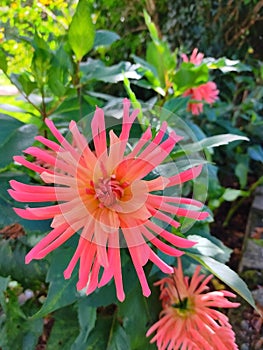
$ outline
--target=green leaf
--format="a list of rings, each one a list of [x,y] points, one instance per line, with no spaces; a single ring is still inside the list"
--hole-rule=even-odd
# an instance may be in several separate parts
[[[29,264],[25,264],[25,256],[28,251],[27,245],[22,243],[20,239],[0,239],[0,275],[5,276],[11,275],[13,279],[23,284],[23,286],[30,288],[35,283],[40,283],[40,281],[44,282],[48,266],[47,261],[34,261]]]
[[[231,142],[236,141],[249,141],[249,139],[245,136],[230,134],[220,134],[222,135],[218,135],[205,138],[199,141],[189,145],[184,146],[184,150],[186,151],[195,152],[202,150],[206,148],[211,148],[220,146],[225,145]]]
[[[221,263],[210,257],[201,256],[194,254],[192,254],[186,251],[185,253],[197,261],[201,264],[219,279],[225,283],[237,293],[245,300],[254,308],[256,309],[255,303],[253,297],[246,284],[238,275],[237,273],[232,270],[226,265]]]
[[[236,165],[235,170],[235,174],[239,180],[239,181],[241,188],[244,188],[246,186],[247,182],[247,177],[249,168],[248,164],[249,160],[247,155],[244,155],[243,159]]]
[[[0,276],[0,304],[3,305],[4,305],[5,301],[5,298],[3,293],[5,292],[8,286],[9,280],[10,282],[10,277],[4,277]]]
[[[141,292],[141,287],[137,283],[131,291],[127,295],[123,303],[118,303],[118,317],[122,320],[124,329],[130,338],[130,350],[145,349],[145,350],[156,349],[155,345],[149,343],[149,339],[145,335],[147,331],[150,327],[158,318],[161,307],[160,303],[158,298],[159,292],[158,288],[154,287],[152,289],[152,294],[147,298],[144,297]],[[147,282],[151,285],[153,285],[153,277]]]
[[[22,150],[26,149],[29,146],[34,142],[34,138],[37,134],[37,128],[32,125],[24,124],[15,119],[3,114],[0,114],[0,121],[1,125],[0,132],[0,153],[3,155],[0,158],[0,168],[3,168],[12,162],[13,155],[18,155],[22,153]]]
[[[20,74],[16,74],[12,73],[10,77],[12,82],[20,91],[25,93],[26,96],[30,95],[37,87],[37,83],[34,81],[33,80],[32,76],[27,72],[23,72]]]
[[[187,236],[187,240],[188,239],[197,243],[189,250],[195,252],[203,256],[211,256],[209,257],[223,256],[224,254],[224,250],[220,247],[207,238],[199,236],[200,235],[192,235],[192,234]]]
[[[50,263],[50,268],[47,275],[46,281],[50,282],[47,297],[42,307],[33,317],[38,318],[42,317],[58,309],[71,304],[78,299],[79,295],[76,289],[77,277],[77,271],[74,272],[70,279],[66,280],[64,278],[63,272],[65,269],[74,252],[74,248],[66,248],[62,247],[53,252]]]
[[[94,329],[96,321],[97,315],[97,311],[96,307],[92,306],[88,306],[91,304],[88,302],[89,298],[85,296],[80,299],[78,303],[78,316],[80,329],[80,333],[75,341],[72,345],[71,350],[85,350],[87,349],[86,344],[88,338],[92,330]]]
[[[129,340],[127,335],[125,331],[121,325],[117,316],[116,309],[112,316],[112,309],[114,309],[114,306],[109,306],[108,308],[102,309],[100,313],[98,313],[97,319],[95,327],[88,338],[86,345],[85,350],[116,350],[131,349],[129,344]]]
[[[113,43],[120,39],[120,36],[116,33],[111,31],[105,30],[97,30],[96,32],[94,44],[94,48],[101,47],[101,46],[105,47],[109,46]]]
[[[69,44],[75,55],[77,61],[81,61],[84,55],[86,55],[90,51],[93,46],[95,37],[95,28],[93,24],[89,7],[89,0],[79,0],[77,7],[68,31],[68,38]]]
[[[234,201],[240,196],[247,196],[249,195],[248,192],[240,190],[230,188],[226,188],[223,194],[222,198],[227,201]]]
[[[175,85],[175,92],[176,94],[180,94],[184,92],[186,90],[190,88],[196,87],[207,82],[209,78],[207,65],[203,64],[197,66],[191,63],[187,62],[183,62],[180,67],[180,68],[176,73],[173,78],[173,81]]]
[[[255,145],[253,146],[252,146],[248,148],[248,152],[250,157],[255,160],[263,163],[263,147],[259,145]]]
[[[5,74],[7,71],[8,67],[7,62],[6,55],[3,50],[0,50],[0,68]]]
[[[48,85],[54,95],[60,97],[64,96],[66,94],[67,88],[70,82],[71,76],[73,69],[69,54],[65,51],[63,46],[61,45],[52,58],[50,68],[48,72]]]
[[[176,97],[178,98],[173,98],[165,102],[165,103],[163,106],[163,108],[169,111],[174,112],[172,113],[166,113],[166,111],[165,110],[162,114],[162,120],[168,121],[171,117],[175,117],[173,113],[178,113],[186,111],[187,105],[188,103],[188,99],[184,97]]]
[[[2,310],[0,321],[1,325],[0,330],[0,345],[1,349],[6,350],[12,349],[15,350],[35,350],[38,339],[42,332],[43,322],[42,320],[36,320],[28,319],[21,307],[18,301],[18,297],[19,289],[11,288],[9,285],[9,278],[4,279],[0,276],[0,302]]]
[[[45,232],[50,229],[49,220],[27,220],[20,217],[14,212],[13,207],[26,208],[27,204],[18,203],[10,197],[7,191],[10,187],[9,181],[13,179],[21,182],[29,184],[31,179],[26,174],[21,172],[16,172],[6,171],[1,173],[0,174],[0,209],[1,213],[0,218],[0,227],[1,227],[15,223],[20,223],[26,230],[33,231]],[[37,203],[31,203],[30,207],[36,207],[41,205]]]
[[[212,57],[207,57],[209,58],[204,58],[203,62],[206,63],[209,69],[218,69],[222,71],[223,73],[234,72],[242,72],[251,71],[251,67],[250,66],[243,63],[238,60],[231,60],[225,57],[221,57],[218,59],[216,59]]]
[[[210,246],[212,243],[211,250],[215,249],[215,253],[212,257],[221,263],[225,263],[229,261],[232,251],[231,249],[224,245],[222,241],[218,239],[210,233],[210,228],[209,223],[204,223],[196,222],[187,232],[187,238],[190,239],[189,236],[198,236],[195,238],[190,238],[197,242],[200,240],[201,245],[197,244],[197,249],[199,252],[195,251],[195,245],[187,251],[193,252],[198,254],[212,256],[205,253],[207,252],[206,248],[206,244],[203,238],[208,241],[209,241],[208,245]],[[208,249],[208,254],[210,250]]]
[[[129,62],[119,62],[118,64],[108,67],[100,60],[94,60],[90,59],[85,63],[81,63],[80,69],[83,74],[81,81],[84,84],[91,80],[95,80],[102,81],[108,83],[116,83],[120,81],[123,81],[125,77],[132,79],[139,79],[142,77],[136,71],[137,67]]]
[[[32,60],[31,65],[31,70],[39,89],[41,90],[43,89],[46,82],[47,74],[49,68],[52,55],[51,51],[48,45],[42,37],[38,35],[36,31],[34,38],[34,40],[32,44],[35,49]]]
[[[71,350],[73,343],[75,339],[78,334],[78,325],[77,314],[74,308],[70,306],[57,311],[53,314],[54,320],[54,324],[51,330],[50,336],[48,340],[46,350]]]
[[[145,9],[143,12],[146,25],[150,33],[152,40],[156,41],[160,40],[159,39],[158,31],[155,25],[151,20],[151,18]]]

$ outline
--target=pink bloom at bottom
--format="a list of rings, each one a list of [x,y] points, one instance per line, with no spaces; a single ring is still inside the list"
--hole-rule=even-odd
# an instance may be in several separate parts
[[[219,91],[217,88],[216,83],[210,81],[197,87],[186,90],[183,94],[184,97],[190,96],[191,100],[188,104],[188,111],[191,111],[193,115],[197,115],[203,112],[203,106],[204,102],[211,104],[217,100],[218,98]]]
[[[11,180],[9,194],[16,200],[22,202],[52,202],[36,208],[28,206],[24,209],[15,208],[15,212],[23,218],[31,220],[52,219],[52,230],[26,255],[26,264],[33,259],[41,259],[75,235],[79,234],[78,246],[64,273],[66,279],[70,278],[75,267],[79,261],[79,279],[77,285],[78,290],[86,289],[86,295],[91,293],[96,289],[105,285],[114,278],[118,300],[123,301],[125,297],[122,275],[120,248],[127,247],[145,296],[151,293],[143,268],[149,260],[156,265],[165,273],[172,273],[173,269],[157,255],[152,246],[169,255],[177,257],[184,253],[179,248],[191,248],[195,243],[186,239],[179,237],[165,229],[165,225],[176,228],[180,225],[175,216],[202,220],[208,216],[208,212],[200,212],[203,204],[193,199],[162,195],[163,191],[169,187],[179,185],[194,178],[200,174],[202,167],[197,166],[169,177],[160,176],[149,181],[144,178],[168,157],[175,145],[181,138],[172,130],[169,134],[167,124],[163,123],[153,138],[150,126],[141,136],[133,149],[129,147],[129,136],[131,128],[139,111],[129,112],[130,102],[125,98],[123,105],[122,129],[118,136],[111,129],[107,138],[103,109],[97,108],[91,123],[92,140],[85,138],[74,121],[70,123],[71,142],[64,138],[52,121],[47,119],[46,123],[57,142],[48,139],[41,136],[35,138],[47,148],[30,147],[23,152],[36,158],[33,163],[20,156],[14,157],[15,161],[40,174],[44,185],[32,186]],[[88,145],[93,141],[94,150]]]
[[[174,274],[160,280],[155,284],[160,286],[161,293],[160,297],[163,309],[160,314],[160,319],[147,331],[147,337],[156,331],[156,335],[152,338],[151,343],[156,342],[159,350],[237,350],[238,348],[235,342],[235,335],[226,315],[214,309],[215,307],[224,308],[238,307],[239,303],[230,302],[226,297],[236,297],[236,295],[228,291],[223,290],[203,293],[209,290],[208,283],[213,277],[212,275],[207,277],[200,274],[201,265],[197,267],[191,279],[183,275],[181,259],[178,259],[178,267],[174,269]]]

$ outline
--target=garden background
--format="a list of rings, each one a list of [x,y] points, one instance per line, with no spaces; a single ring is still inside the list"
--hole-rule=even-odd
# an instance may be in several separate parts
[[[216,276],[212,288],[231,288],[237,293],[248,314],[252,319],[254,302],[249,290],[262,285],[263,278],[260,272],[247,281],[249,289],[237,274],[248,215],[255,191],[262,184],[263,86],[263,0],[196,1],[145,1],[91,0],[71,1],[51,0],[2,1],[0,7],[0,85],[0,148],[1,152],[0,169],[0,346],[3,350],[16,349],[111,349],[128,350],[157,349],[144,334],[157,319],[161,308],[158,298],[159,289],[153,286],[150,298],[142,296],[140,285],[128,255],[122,252],[126,297],[124,302],[117,301],[113,282],[86,296],[76,291],[76,273],[70,280],[64,280],[63,272],[76,246],[74,239],[50,254],[47,258],[24,265],[25,254],[50,230],[50,221],[33,221],[22,219],[13,211],[13,207],[25,208],[27,204],[19,204],[8,195],[10,179],[37,185],[42,181],[33,170],[26,169],[13,160],[13,156],[21,156],[23,150],[32,145],[40,145],[34,139],[35,135],[51,136],[43,120],[49,117],[63,134],[67,136],[70,119],[78,122],[95,111],[96,105],[110,112],[128,96],[134,108],[140,108],[138,129],[134,131],[139,138],[148,122],[146,110],[157,111],[152,121],[154,130],[158,129],[160,121],[166,120],[169,126],[177,130],[182,120],[181,131],[193,135],[182,150],[174,150],[171,157],[175,163],[185,156],[192,162],[203,162],[206,173],[193,183],[183,187],[183,196],[194,195],[195,199],[205,202],[211,217],[201,222],[183,222],[190,227],[183,233],[198,240],[197,246],[188,250],[183,261],[186,270],[191,276],[194,264],[201,264]],[[189,106],[190,96],[184,93],[210,81],[216,83],[219,95],[212,104],[204,102],[203,109],[194,114]],[[195,48],[205,56],[199,65],[182,60],[182,53],[189,57]],[[150,284],[164,276],[148,263],[145,268]],[[260,349],[262,338],[259,328],[248,349]],[[237,344],[244,350],[248,340],[237,335]],[[167,263],[176,264],[174,258],[168,257]],[[161,107],[168,112],[158,114]]]

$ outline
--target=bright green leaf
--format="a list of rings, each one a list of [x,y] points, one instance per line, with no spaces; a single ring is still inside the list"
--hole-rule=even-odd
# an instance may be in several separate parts
[[[156,41],[160,40],[159,39],[158,31],[155,25],[151,20],[151,18],[145,9],[143,12],[144,13],[144,17],[146,25],[150,33],[152,40]]]
[[[7,63],[6,54],[5,55],[4,51],[0,50],[0,68],[5,74],[7,71],[8,67]]]
[[[173,78],[173,82],[175,86],[175,91],[177,95],[182,93],[186,90],[190,88],[196,87],[207,82],[209,78],[207,65],[203,64],[197,66],[191,63],[187,62],[183,62]]]
[[[92,48],[94,43],[95,37],[95,28],[91,16],[89,5],[89,1],[85,0],[79,0],[79,2],[74,15],[68,31],[68,39],[70,46],[74,53],[77,61],[81,61],[81,60]]]

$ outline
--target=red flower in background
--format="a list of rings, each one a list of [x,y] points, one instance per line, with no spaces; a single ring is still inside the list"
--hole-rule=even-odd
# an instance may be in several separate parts
[[[203,106],[204,102],[211,104],[218,99],[219,90],[214,82],[210,81],[206,83],[193,88],[186,90],[182,95],[186,97],[188,96],[192,99],[188,104],[188,110],[192,112],[193,115],[197,115],[203,112]],[[201,65],[204,56],[202,53],[198,53],[198,49],[196,47],[191,54],[190,59],[184,54],[182,54],[182,58],[184,62],[190,62],[196,65]]]
[[[156,283],[160,288],[161,292],[160,297],[163,309],[160,314],[160,318],[148,331],[146,335],[148,336],[156,332],[155,336],[152,338],[151,343],[156,342],[158,350],[176,350],[180,349],[191,350],[237,350],[238,348],[235,342],[235,335],[226,315],[213,308],[227,308],[238,307],[239,303],[230,302],[226,297],[236,297],[236,295],[228,291],[222,290],[209,292],[208,282],[213,278],[213,274],[207,277],[200,274],[201,266],[197,267],[191,279],[184,275],[180,258],[178,258],[178,267],[174,269],[174,273]]]
[[[97,108],[91,123],[92,136],[95,150],[91,150],[87,140],[80,132],[75,122],[71,121],[69,128],[72,138],[71,143],[64,138],[51,121],[47,119],[46,123],[58,143],[41,136],[35,138],[49,150],[33,147],[28,148],[24,152],[36,158],[36,162],[31,162],[20,156],[15,157],[15,161],[38,173],[45,185],[34,186],[23,184],[14,180],[10,182],[12,189],[8,191],[15,200],[23,202],[58,202],[58,203],[35,208],[28,207],[25,209],[15,208],[16,213],[26,219],[34,220],[53,219],[51,224],[52,230],[26,255],[26,264],[33,259],[42,259],[49,253],[60,246],[78,231],[80,235],[78,246],[64,274],[65,278],[70,278],[73,270],[79,260],[79,280],[77,284],[77,290],[85,289],[88,295],[114,278],[118,298],[121,302],[125,297],[122,279],[120,249],[124,242],[129,252],[145,296],[149,296],[150,290],[142,267],[150,260],[165,273],[172,273],[173,269],[158,257],[147,241],[163,252],[176,257],[184,253],[176,248],[189,248],[195,243],[177,236],[163,228],[165,224],[178,228],[179,223],[174,219],[174,215],[201,220],[207,217],[208,213],[199,211],[202,206],[200,202],[186,198],[165,196],[156,192],[172,186],[179,185],[198,176],[201,170],[201,165],[179,173],[169,178],[161,176],[149,181],[143,179],[166,158],[181,137],[172,132],[167,133],[167,124],[163,123],[153,140],[150,128],[146,130],[132,150],[126,151],[131,127],[138,113],[137,109],[129,116],[130,102],[125,98],[123,105],[122,131],[118,137],[111,129],[109,135],[109,147],[107,143],[103,110]],[[99,282],[99,273],[102,268],[103,272]],[[162,223],[159,226],[152,217]],[[41,162],[46,164],[45,168],[41,166]]]

